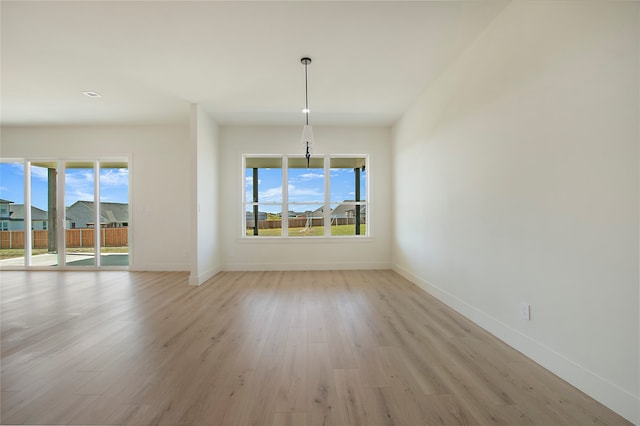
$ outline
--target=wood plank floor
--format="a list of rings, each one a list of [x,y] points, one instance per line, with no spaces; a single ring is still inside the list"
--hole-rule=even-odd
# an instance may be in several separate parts
[[[1,424],[276,425],[562,425],[629,425],[625,420],[512,349],[391,271],[223,272],[199,288],[189,287],[185,273],[73,272],[7,272],[1,272]]]

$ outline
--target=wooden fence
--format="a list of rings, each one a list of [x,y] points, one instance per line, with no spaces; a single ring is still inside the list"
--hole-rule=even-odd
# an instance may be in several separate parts
[[[100,228],[101,247],[124,247],[128,246],[128,227],[122,227],[118,228]],[[67,229],[65,232],[66,247],[71,248],[94,247],[94,229]],[[24,249],[24,231],[0,231],[0,249]],[[48,246],[48,230],[32,230],[33,248],[42,248],[46,249]]]
[[[258,220],[258,229],[271,229],[282,228],[282,220]],[[307,218],[289,218],[289,228],[305,228],[307,223]],[[355,224],[355,218],[332,218],[332,225],[350,225]],[[324,218],[313,218],[311,221],[311,226],[324,226]],[[254,220],[246,219],[246,229],[253,229],[254,224]],[[363,218],[360,224],[366,224],[366,220]]]

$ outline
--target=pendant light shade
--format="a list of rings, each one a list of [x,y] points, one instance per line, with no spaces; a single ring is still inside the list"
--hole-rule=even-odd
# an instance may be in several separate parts
[[[309,156],[313,155],[313,140],[314,142],[312,125],[306,124],[303,126],[302,139],[303,149],[305,153],[305,156]],[[309,160],[309,158],[306,159]]]

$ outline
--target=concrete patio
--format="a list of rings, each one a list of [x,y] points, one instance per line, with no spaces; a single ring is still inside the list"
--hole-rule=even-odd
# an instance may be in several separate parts
[[[95,266],[95,257],[93,254],[73,253],[67,253],[65,259],[65,266]],[[129,266],[129,257],[128,253],[107,253],[101,255],[101,266]],[[31,266],[42,267],[58,265],[58,254],[54,253],[47,253],[38,255],[32,256]],[[4,259],[0,260],[0,268],[5,269],[20,267],[24,266],[24,257],[15,257],[17,258]]]

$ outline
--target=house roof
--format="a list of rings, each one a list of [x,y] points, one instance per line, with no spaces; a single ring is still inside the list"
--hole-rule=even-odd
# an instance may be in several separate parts
[[[331,212],[331,216],[334,217],[345,217],[347,216],[347,212],[351,212],[355,213],[355,208],[356,206],[352,204],[339,204],[338,206],[334,208]],[[366,211],[366,205],[361,205],[360,213],[365,215]]]
[[[198,102],[220,125],[299,125],[304,89],[304,68],[299,59],[307,55],[313,59],[308,69],[311,118],[314,125],[392,125],[422,91],[438,78],[444,68],[472,43],[509,2],[499,1],[300,1],[279,2],[187,1],[40,2],[2,1],[0,32],[2,40],[2,125],[83,125],[137,123],[186,123],[189,119],[189,104]],[[82,91],[96,91],[103,97],[90,99]]]
[[[101,201],[100,218],[101,223],[119,223],[128,222],[128,204],[124,203],[102,202]],[[91,223],[95,223],[94,202],[90,201],[77,201],[66,209],[67,215],[67,219],[77,222]]]
[[[119,223],[128,222],[128,204],[122,203],[101,202],[101,223]],[[90,201],[78,201],[67,208],[67,219],[74,221],[89,223],[95,222],[94,217],[94,203]],[[13,220],[24,220],[24,204],[10,204],[10,218]],[[48,220],[48,212],[32,205],[31,210],[32,220]]]
[[[13,203],[12,201],[4,200],[5,199],[0,199],[0,203]]]
[[[9,208],[11,220],[24,220],[24,204],[10,204]],[[45,211],[35,206],[31,206],[31,220],[48,220],[48,215],[47,211]]]
[[[349,204],[355,202],[352,200],[346,200],[331,210],[331,217],[346,217],[349,210],[355,212],[355,204]],[[361,214],[366,214],[366,205],[361,205]],[[314,211],[314,213],[321,214],[323,210],[323,206]]]

